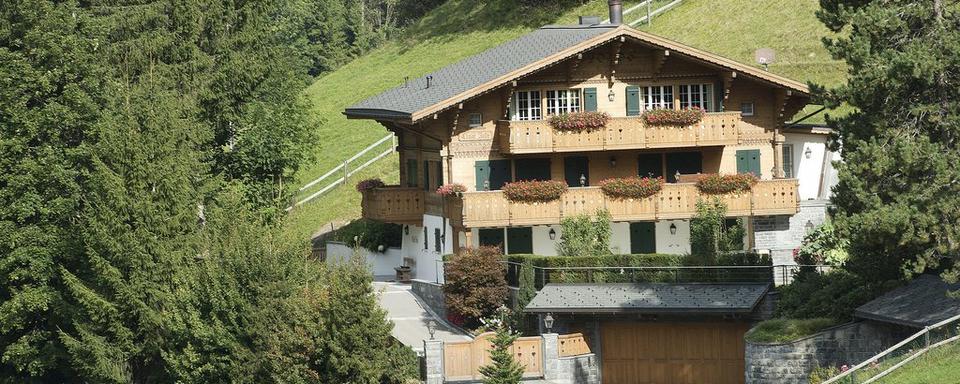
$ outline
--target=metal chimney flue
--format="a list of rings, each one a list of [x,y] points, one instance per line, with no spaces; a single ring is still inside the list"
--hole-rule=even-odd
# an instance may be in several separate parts
[[[622,24],[623,19],[623,15],[622,0],[608,0],[609,10],[609,14],[610,24],[614,25],[618,25]]]

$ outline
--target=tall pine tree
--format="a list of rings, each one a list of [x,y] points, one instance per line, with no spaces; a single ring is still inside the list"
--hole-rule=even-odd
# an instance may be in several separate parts
[[[851,240],[850,268],[873,281],[881,281],[921,272],[955,267],[960,253],[960,157],[960,15],[957,3],[940,0],[821,0],[822,9],[817,16],[841,37],[825,42],[834,57],[847,61],[849,68],[848,83],[832,90],[817,89],[829,107],[847,103],[856,110],[847,116],[827,119],[836,132],[834,147],[842,148],[844,160],[839,166],[839,180],[833,199],[838,229]],[[957,277],[954,269],[946,277]]]

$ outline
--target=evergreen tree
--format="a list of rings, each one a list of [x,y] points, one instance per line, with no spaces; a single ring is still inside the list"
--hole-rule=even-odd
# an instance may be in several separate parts
[[[514,333],[510,328],[509,323],[509,311],[502,307],[498,312],[498,317],[496,323],[495,335],[490,340],[492,347],[490,351],[490,364],[480,368],[480,372],[484,377],[483,384],[518,384],[522,378],[524,369],[514,358],[512,350],[513,343],[518,339],[519,335]]]
[[[818,17],[833,31],[842,32],[838,38],[826,40],[826,45],[836,58],[845,60],[849,67],[847,84],[833,89],[814,88],[827,105],[833,107],[846,103],[855,108],[848,116],[828,118],[828,124],[835,129],[834,151],[842,148],[844,161],[838,164],[839,182],[834,191],[835,223],[839,231],[850,240],[850,269],[871,281],[881,281],[921,272],[955,267],[944,276],[955,280],[957,276],[956,262],[960,251],[960,164],[960,16],[956,2],[937,0],[898,1],[888,0],[822,0]]]

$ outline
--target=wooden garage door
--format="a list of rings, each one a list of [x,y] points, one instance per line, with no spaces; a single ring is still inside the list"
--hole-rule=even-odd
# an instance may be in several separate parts
[[[743,337],[749,326],[743,323],[662,323],[608,322],[602,324],[601,331],[603,384],[738,384],[744,382],[744,344]]]

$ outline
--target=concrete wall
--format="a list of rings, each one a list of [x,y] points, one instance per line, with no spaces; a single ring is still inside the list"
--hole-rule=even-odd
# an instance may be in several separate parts
[[[774,265],[795,265],[792,255],[793,250],[799,247],[806,234],[806,227],[808,221],[815,226],[822,224],[827,219],[827,209],[830,201],[822,200],[805,200],[800,202],[800,212],[792,216],[758,216],[752,218],[754,228],[755,248],[759,250],[770,250]]]
[[[826,198],[830,195],[821,196],[821,182],[827,182],[823,176],[825,168],[832,168],[829,162],[833,157],[833,153],[828,152],[826,146],[827,136],[822,134],[785,133],[785,144],[793,147],[792,161],[794,178],[799,179],[799,194],[801,200]],[[808,159],[806,154],[807,150],[811,151]]]
[[[655,231],[656,241],[656,249],[657,253],[668,254],[688,254],[690,251],[690,223],[686,220],[661,220],[656,223]],[[677,229],[676,234],[671,234],[670,225],[676,225]]]
[[[359,249],[361,257],[364,257],[368,266],[374,275],[379,276],[392,276],[396,274],[394,268],[403,265],[403,250],[395,248],[387,248],[384,253],[372,252],[364,248]],[[327,263],[333,265],[338,263],[349,262],[353,256],[355,251],[353,248],[345,244],[337,242],[327,242]]]
[[[418,297],[435,313],[443,319],[447,318],[445,299],[442,288],[442,285],[429,281],[418,279],[414,279],[411,283],[412,292]]]
[[[781,384],[803,384],[808,382],[809,375],[816,366],[822,367],[847,365],[852,366],[868,359],[904,338],[903,330],[887,325],[870,322],[859,322],[835,327],[803,339],[789,343],[775,344],[746,343],[745,362],[746,384],[776,383]]]
[[[431,215],[424,215],[423,221],[424,227],[409,225],[409,234],[405,229],[402,237],[403,251],[403,256],[412,268],[412,277],[419,279],[437,282],[443,282],[442,255],[453,253],[453,231],[449,224],[445,225],[443,217]],[[435,229],[440,229],[443,240],[439,253],[436,249]],[[423,246],[426,239],[426,248]]]

